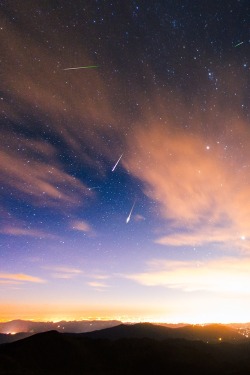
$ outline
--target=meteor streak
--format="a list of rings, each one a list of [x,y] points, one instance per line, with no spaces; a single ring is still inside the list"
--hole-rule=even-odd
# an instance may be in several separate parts
[[[237,47],[244,43],[243,41],[239,43],[234,46],[235,47]]]
[[[136,200],[135,200],[130,212],[126,220],[126,224],[129,223],[131,216],[133,210],[136,202]]]
[[[62,69],[66,71],[67,70],[72,70],[85,69],[89,69],[98,68],[98,66],[85,66],[81,67],[73,67]]]
[[[116,168],[116,167],[121,159],[123,155],[122,153],[121,155],[116,163],[112,169],[112,173]]]

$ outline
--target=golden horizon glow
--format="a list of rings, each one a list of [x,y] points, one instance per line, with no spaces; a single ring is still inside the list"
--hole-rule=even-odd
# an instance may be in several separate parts
[[[205,320],[207,321],[197,319],[195,320],[172,319],[156,318],[151,317],[147,318],[135,318],[120,316],[107,317],[103,316],[102,317],[96,316],[88,316],[79,318],[69,317],[70,316],[65,317],[61,317],[48,319],[42,319],[38,317],[34,318],[29,318],[23,319],[19,318],[11,319],[0,319],[0,323],[8,323],[12,321],[19,320],[24,320],[33,322],[50,323],[71,322],[90,321],[88,322],[97,321],[107,322],[112,321],[120,321],[125,324],[128,323],[141,323],[164,324],[171,324],[176,325],[180,324],[195,325],[223,324],[227,325],[228,324],[242,324],[242,325],[250,323],[250,319],[246,320],[234,320],[236,319],[231,320],[226,318],[218,321],[209,320]],[[8,332],[14,334],[17,332]]]
[[[208,313],[210,312],[202,314],[202,317],[190,317],[196,314],[179,314],[179,313],[168,315],[159,314],[151,315],[121,314],[115,314],[103,315],[92,313],[84,315],[85,314],[65,314],[61,313],[59,314],[47,313],[31,315],[31,314],[17,314],[3,315],[0,319],[0,323],[4,323],[16,320],[21,320],[37,322],[49,322],[56,323],[64,321],[66,322],[79,321],[109,321],[116,320],[125,323],[138,323],[145,322],[159,324],[191,324],[195,325],[210,324],[231,324],[236,323],[245,324],[250,322],[247,312],[243,312],[237,319],[235,312],[224,311],[216,311]]]

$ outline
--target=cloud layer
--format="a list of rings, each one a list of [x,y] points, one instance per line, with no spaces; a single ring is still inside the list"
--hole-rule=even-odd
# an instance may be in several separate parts
[[[136,128],[129,142],[129,153],[123,162],[127,169],[137,178],[142,181],[145,194],[158,203],[158,209],[168,224],[167,233],[155,241],[159,243],[173,246],[186,245],[192,246],[212,242],[238,242],[239,246],[243,245],[241,239],[248,239],[250,235],[248,223],[250,219],[250,207],[247,203],[250,199],[249,183],[250,179],[250,170],[248,162],[250,156],[247,144],[249,137],[246,125],[239,122],[231,123],[233,136],[229,139],[225,134],[222,140],[214,134],[207,140],[198,127],[194,135],[180,128],[173,129],[173,124],[167,124],[163,127],[156,121],[148,126],[143,126]],[[241,130],[244,139],[238,144],[237,134]],[[185,228],[181,234],[175,231],[179,228]],[[240,154],[237,158],[237,151],[241,144]],[[212,125],[212,117],[209,121]],[[243,242],[245,248],[247,242]]]
[[[234,258],[222,258],[218,259],[200,262],[194,261],[181,261],[165,260],[153,260],[148,263],[148,270],[145,272],[128,275],[125,277],[145,286],[163,287],[168,288],[175,289],[187,292],[195,292],[199,291],[217,293],[227,293],[234,295],[249,294],[250,275],[249,274],[250,258],[239,260]]]
[[[12,284],[13,283],[21,283],[25,282],[38,283],[45,283],[46,281],[38,277],[33,276],[25,274],[16,274],[4,273],[0,273],[0,282],[8,283]]]

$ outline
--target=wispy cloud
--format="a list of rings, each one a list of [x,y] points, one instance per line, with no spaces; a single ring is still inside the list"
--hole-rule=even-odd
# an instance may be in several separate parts
[[[39,239],[46,238],[53,239],[57,238],[56,235],[37,228],[35,227],[37,226],[31,223],[27,223],[23,220],[22,220],[14,214],[3,207],[1,207],[1,213],[2,213],[0,221],[0,233],[3,234],[13,236],[25,236],[37,238],[41,238]]]
[[[91,226],[85,221],[81,220],[76,220],[71,223],[71,226],[74,231],[75,230],[81,231],[86,233],[90,233],[94,231],[92,230]]]
[[[238,120],[234,122],[231,126],[235,135],[233,139],[224,134],[222,142],[215,130],[212,138],[206,139],[203,135],[201,129],[197,126],[195,134],[185,133],[179,126],[174,131],[172,125],[161,126],[157,120],[147,127],[137,127],[129,141],[129,148],[131,152],[127,152],[127,157],[122,162],[131,173],[142,181],[145,194],[158,203],[157,208],[167,223],[165,233],[155,241],[172,246],[200,244],[211,242],[229,242],[239,239],[243,236],[250,238],[250,230],[248,224],[250,217],[250,207],[247,203],[250,199],[250,193],[249,189],[250,175],[242,166],[247,165],[250,157],[250,152],[247,144],[250,140],[246,125]],[[231,154],[237,155],[238,139],[239,131],[243,138],[240,158],[233,160]],[[178,228],[186,228],[187,234],[178,234]],[[212,119],[208,117],[208,122],[212,123]],[[247,241],[243,244],[246,248]],[[132,151],[136,149],[136,154]]]
[[[250,276],[249,272],[250,262],[249,258],[244,259],[228,258],[221,258],[219,259],[199,262],[195,261],[152,260],[152,261],[148,263],[148,270],[144,272],[135,274],[125,275],[126,278],[133,280],[140,284],[147,286],[154,286],[178,289],[186,292],[205,291],[216,293],[242,294],[249,294]]]
[[[134,220],[137,222],[144,221],[145,219],[145,217],[139,214],[135,214],[137,215],[134,215]]]
[[[71,279],[76,277],[82,274],[83,272],[82,270],[75,268],[71,267],[59,266],[43,266],[42,268],[50,271],[53,278],[62,279]]]
[[[4,225],[0,230],[0,233],[9,235],[20,236],[26,236],[42,238],[53,238],[56,237],[50,234],[42,232],[44,231],[34,230],[35,229],[21,227]]]
[[[107,283],[99,281],[93,280],[95,281],[91,281],[87,282],[87,285],[94,289],[95,290],[99,292],[102,292],[108,289],[106,288],[109,288],[109,285]]]
[[[3,279],[3,281],[12,282],[23,282],[40,283],[44,283],[47,281],[38,277],[25,274],[16,274],[4,273],[0,273],[0,279]]]
[[[250,238],[242,234],[243,232],[230,231],[227,227],[225,228],[215,228],[208,225],[207,227],[203,226],[199,231],[194,229],[189,232],[177,233],[173,233],[166,236],[163,236],[156,239],[155,242],[163,245],[172,246],[192,246],[192,247],[205,245],[212,244],[222,245],[224,247],[225,243],[230,242],[231,248],[235,247],[239,250],[245,251],[250,250]]]
[[[102,280],[108,279],[112,276],[111,275],[97,274],[92,274],[91,277],[95,278],[93,279]]]
[[[17,150],[22,147],[27,148],[26,141],[19,137],[18,144],[14,138],[12,141],[12,150],[0,151],[0,161],[1,181],[6,188],[16,192],[17,196],[22,197],[35,205],[60,208],[64,203],[68,207],[78,206],[82,204],[82,197],[89,195],[88,191],[80,181],[63,171],[63,167],[57,162],[54,154],[53,158],[54,162],[40,161],[45,157],[47,158],[48,145],[44,142],[33,144],[30,149],[24,153]],[[51,151],[52,145],[48,151]]]
[[[103,282],[91,281],[87,283],[89,284],[88,285],[92,287],[101,288],[105,288],[109,286],[105,283]]]

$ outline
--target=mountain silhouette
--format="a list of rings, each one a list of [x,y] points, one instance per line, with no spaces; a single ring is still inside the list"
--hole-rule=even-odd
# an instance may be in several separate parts
[[[134,325],[122,325],[112,328],[95,332],[103,337],[88,338],[86,334],[59,333],[55,331],[36,334],[24,339],[8,344],[0,344],[0,375],[106,375],[171,374],[185,375],[189,374],[216,375],[250,374],[250,341],[230,343],[216,340],[211,344],[206,342],[189,340],[178,338],[174,339],[164,338],[169,332],[170,328],[163,327],[150,324],[136,324]],[[193,331],[207,328],[207,334],[216,331],[218,335],[226,331],[223,326],[212,325],[207,327],[194,327]],[[108,332],[112,339],[105,338]]]
[[[108,328],[83,334],[86,337],[95,339],[99,338],[115,340],[123,338],[149,338],[157,340],[162,340],[171,338],[174,339],[180,338],[190,340],[199,340],[207,342],[212,342],[225,341],[229,342],[240,341],[245,341],[245,338],[234,329],[218,324],[214,324],[203,326],[193,325],[177,328],[170,328],[158,325],[147,323],[129,324],[123,324],[110,328]]]

